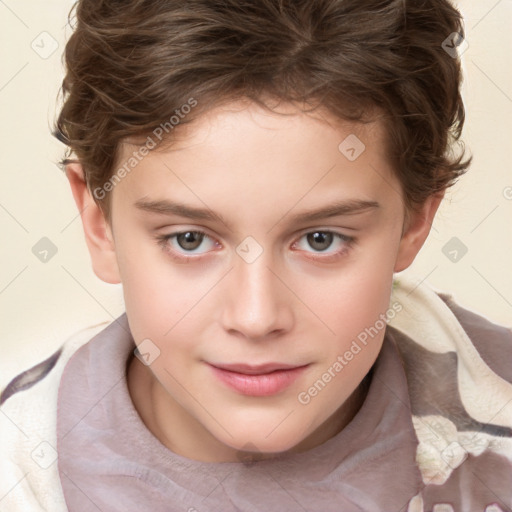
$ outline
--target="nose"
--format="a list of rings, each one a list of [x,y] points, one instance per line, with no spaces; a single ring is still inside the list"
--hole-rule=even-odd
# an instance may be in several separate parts
[[[269,337],[274,337],[290,330],[293,323],[292,297],[290,292],[272,267],[272,263],[264,252],[257,260],[249,264],[241,258],[236,257],[233,270],[230,272],[228,296],[223,313],[223,321],[225,330],[230,333],[253,340],[262,340]]]

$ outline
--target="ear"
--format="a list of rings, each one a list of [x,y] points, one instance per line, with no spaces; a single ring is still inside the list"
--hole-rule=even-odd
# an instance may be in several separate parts
[[[101,209],[94,200],[89,191],[85,182],[82,166],[78,163],[71,163],[66,166],[66,175],[69,181],[74,199],[76,203],[81,216],[86,241],[92,261],[93,270],[97,277],[106,283],[117,284],[121,282],[120,277],[115,250],[114,240],[110,226],[106,220]]]
[[[439,193],[431,195],[421,206],[417,211],[410,211],[407,213],[403,232],[399,247],[395,264],[394,272],[399,272],[409,267],[412,263],[428,236],[436,213],[441,202],[444,196],[444,191]]]

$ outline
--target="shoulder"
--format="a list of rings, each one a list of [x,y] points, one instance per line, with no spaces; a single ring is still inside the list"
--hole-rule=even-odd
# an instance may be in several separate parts
[[[12,396],[20,392],[31,388],[44,379],[55,369],[54,374],[58,373],[58,368],[63,368],[63,366],[76,350],[91,339],[95,334],[107,326],[109,322],[103,322],[98,324],[82,329],[71,336],[51,355],[41,362],[25,370],[11,379],[3,389],[0,388],[0,406]]]
[[[512,328],[501,325],[493,322],[484,316],[461,306],[451,295],[443,292],[437,292],[438,295],[449,308],[457,319],[482,358],[486,363],[494,372],[507,381],[512,382],[512,366],[510,363],[512,360]]]
[[[512,403],[512,373],[506,364],[512,360],[512,333],[510,328],[494,323],[487,318],[461,306],[451,295],[437,290],[421,281],[399,276],[391,297],[402,306],[396,317],[391,320],[389,334],[397,346],[406,374],[413,424],[418,440],[416,460],[426,486],[422,496],[430,503],[439,502],[448,493],[458,500],[464,500],[471,510],[483,510],[482,502],[492,502],[493,496],[479,485],[490,474],[484,474],[487,467],[492,467],[496,475],[504,473],[508,479],[512,473],[512,409],[506,405]],[[510,499],[509,494],[503,493],[503,499]],[[475,495],[469,489],[478,489]]]
[[[462,306],[451,294],[439,290],[409,275],[400,275],[395,281],[392,294],[392,300],[400,305],[399,312],[387,323],[401,332],[401,336],[405,335],[423,348],[437,354],[454,352],[469,365],[486,366],[503,379],[512,382],[512,369],[508,363],[512,356],[512,329],[508,326],[499,325],[484,316]]]
[[[0,472],[3,476],[0,482],[0,494],[4,508],[13,512],[33,512],[47,510],[66,511],[57,466],[56,427],[58,394],[62,373],[68,361],[75,352],[103,329],[109,323],[102,323],[81,330],[66,340],[58,350],[40,363],[24,371],[15,377],[0,391],[0,432]]]

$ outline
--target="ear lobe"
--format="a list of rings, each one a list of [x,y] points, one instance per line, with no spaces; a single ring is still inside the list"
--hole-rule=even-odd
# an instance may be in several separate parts
[[[444,191],[440,193],[431,195],[423,204],[419,210],[410,212],[406,227],[401,239],[395,265],[394,272],[401,272],[410,266],[429,235],[433,220],[440,204],[444,196]]]
[[[85,182],[83,170],[81,165],[77,163],[71,163],[66,166],[66,175],[69,181],[74,199],[76,203],[81,216],[86,241],[92,261],[93,270],[97,277],[106,283],[117,284],[121,282],[116,257],[114,240],[110,226],[106,220],[101,209],[94,200],[90,193]]]

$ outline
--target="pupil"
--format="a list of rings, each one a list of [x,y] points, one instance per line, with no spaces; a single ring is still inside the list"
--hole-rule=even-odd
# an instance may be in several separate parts
[[[193,249],[197,248],[200,244],[202,240],[201,234],[194,232],[186,232],[178,235],[177,240],[180,246],[184,249]]]
[[[320,251],[325,250],[331,245],[333,237],[333,233],[320,232],[316,232],[308,235],[308,242],[311,246],[313,248]]]

